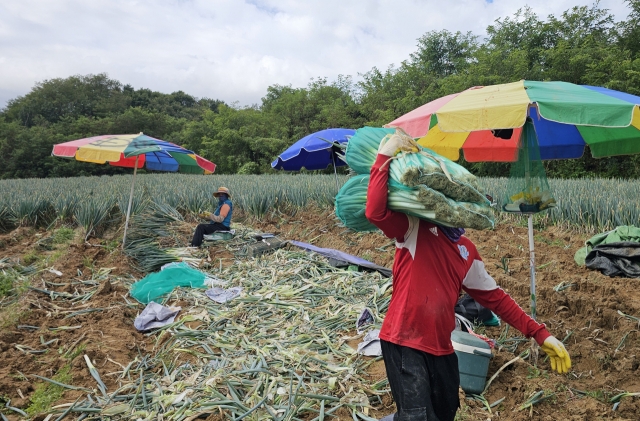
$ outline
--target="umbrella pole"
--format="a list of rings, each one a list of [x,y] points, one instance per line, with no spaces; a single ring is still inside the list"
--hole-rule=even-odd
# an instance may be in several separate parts
[[[533,214],[528,214],[528,234],[530,254],[530,287],[531,317],[535,320],[537,315],[536,292],[535,269],[534,237],[533,226]],[[530,356],[531,356],[530,362],[535,366],[537,366],[539,355],[539,348],[535,339],[531,338]]]
[[[135,179],[137,171],[139,155],[137,155],[136,158],[130,193],[130,197],[129,199],[126,217],[124,230],[122,248],[124,249],[126,241],[127,231],[131,208],[134,189]]]
[[[533,214],[528,214],[528,234],[530,254],[530,287],[531,309],[531,316],[535,321],[536,317],[536,290],[535,267],[534,238],[533,225]]]

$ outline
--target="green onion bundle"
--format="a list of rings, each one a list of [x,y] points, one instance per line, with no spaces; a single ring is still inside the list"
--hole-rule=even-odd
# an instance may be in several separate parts
[[[344,225],[353,230],[360,232],[365,232],[378,230],[376,226],[369,222],[365,215],[365,209],[367,197],[367,190],[369,182],[369,175],[358,175],[349,179],[342,187],[339,191],[336,197],[335,211],[336,215]]]
[[[389,191],[388,202],[389,209],[406,213],[449,227],[464,227],[478,229],[494,228],[494,216],[489,202],[479,187],[476,177],[460,165],[428,149],[423,148],[414,142],[419,152],[404,152],[390,159]],[[336,214],[346,226],[357,231],[370,231],[374,229],[364,215],[369,172],[376,158],[380,141],[386,136],[396,133],[395,129],[386,129],[366,127],[358,130],[348,143],[345,158],[350,167],[359,175],[348,181],[343,187],[336,198]],[[398,133],[402,136],[408,136],[403,133]]]
[[[363,232],[377,230],[376,226],[369,222],[365,215],[365,211],[369,181],[369,175],[358,175],[349,179],[341,189],[336,197],[336,214],[343,224],[352,230]],[[433,219],[437,216],[434,212],[425,206],[420,198],[420,192],[413,190],[394,182],[390,186],[388,198],[388,205],[390,209],[426,219]]]
[[[367,127],[364,127],[357,130],[355,135],[350,138],[347,144],[345,155],[345,159],[350,168],[358,174],[364,174],[368,175],[378,153],[378,148],[382,139],[386,136],[394,134],[396,130],[392,129]]]
[[[420,153],[407,154],[396,159],[392,163],[390,169],[392,179],[410,187],[415,187],[423,185],[435,190],[458,202],[484,203],[489,204],[485,196],[480,190],[476,178],[463,167],[427,149],[423,149]],[[447,173],[443,171],[442,166],[446,167]]]

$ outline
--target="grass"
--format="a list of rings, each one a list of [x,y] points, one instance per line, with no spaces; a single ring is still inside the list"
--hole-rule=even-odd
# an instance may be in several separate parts
[[[602,389],[590,390],[581,390],[574,388],[569,387],[568,389],[571,394],[576,397],[581,398],[589,398],[593,399],[602,403],[608,404],[613,401],[612,394],[611,392]],[[618,395],[614,397],[615,399]]]
[[[94,266],[94,262],[92,258],[88,256],[84,256],[82,260],[82,262],[83,266],[91,270],[93,270]]]
[[[552,246],[564,247],[565,245],[564,241],[560,239],[553,239],[553,240],[541,235],[534,235],[534,240],[537,242],[546,244]]]
[[[68,247],[64,247],[58,248],[49,255],[46,258],[46,266],[50,266],[52,265],[62,257],[68,254]]]
[[[35,250],[31,250],[31,251],[24,255],[22,260],[23,260],[24,265],[31,265],[41,260],[42,256]]]
[[[460,407],[456,413],[454,420],[455,421],[465,421],[470,420],[472,416],[471,409],[464,401],[465,400],[461,400],[460,405]]]
[[[13,294],[16,281],[17,281],[17,277],[13,271],[2,271],[0,274],[0,297],[8,296]]]
[[[30,399],[31,403],[25,411],[31,416],[49,411],[52,405],[57,401],[61,399],[66,389],[61,386],[53,384],[48,382],[44,382],[36,386],[35,390]],[[71,384],[72,380],[71,367],[71,363],[75,358],[83,353],[87,344],[81,344],[72,350],[68,350],[63,356],[68,362],[51,378],[55,381],[66,384]],[[62,354],[61,348],[58,352]]]
[[[66,227],[62,227],[55,231],[53,235],[53,244],[66,244],[72,241],[75,235],[74,229]]]
[[[18,295],[24,292],[27,288],[29,284],[28,280],[25,276],[21,276],[18,272],[12,269],[7,269],[5,270],[0,270],[0,299],[5,297]]]
[[[122,242],[118,239],[114,239],[112,240],[104,240],[103,243],[108,253],[111,253],[119,248]]]
[[[548,378],[548,374],[546,370],[542,370],[538,368],[533,366],[528,366],[527,369],[528,373],[526,377],[528,379],[533,379],[541,377],[546,378]]]
[[[65,391],[65,388],[48,382],[36,385],[35,390],[30,399],[31,403],[25,411],[31,416],[48,411],[51,408],[52,404],[61,399]],[[51,379],[62,383],[69,384],[72,382],[71,368],[70,364],[67,364],[58,371]]]
[[[18,324],[18,323],[22,318],[26,318],[31,312],[28,310],[22,310],[19,306],[21,303],[18,301],[7,306],[3,308],[2,312],[0,314],[0,331],[6,330]]]

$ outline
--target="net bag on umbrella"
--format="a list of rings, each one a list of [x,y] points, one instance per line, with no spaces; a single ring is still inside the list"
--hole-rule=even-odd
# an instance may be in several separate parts
[[[522,131],[517,161],[512,164],[502,209],[507,212],[518,213],[537,213],[556,206],[556,202],[550,189],[543,164],[540,155],[540,151],[534,126],[531,120],[527,119]]]

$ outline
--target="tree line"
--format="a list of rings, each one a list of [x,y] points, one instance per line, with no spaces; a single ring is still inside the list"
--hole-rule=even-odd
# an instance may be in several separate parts
[[[201,98],[180,91],[167,94],[131,86],[109,78],[106,74],[72,76],[67,78],[47,80],[37,83],[28,94],[12,99],[0,113],[0,178],[36,178],[129,173],[126,169],[82,163],[50,156],[54,144],[95,135],[140,132],[179,144],[216,163],[218,173],[260,174],[271,172],[270,162],[295,141],[313,132],[332,127],[359,128],[367,125],[379,127],[431,100],[475,86],[505,83],[521,80],[555,80],[606,87],[640,96],[640,0],[625,0],[629,14],[622,22],[598,5],[574,7],[557,16],[539,17],[528,6],[511,16],[496,19],[483,39],[469,32],[431,31],[418,38],[415,52],[397,66],[374,68],[354,79],[343,75],[332,81],[321,77],[312,79],[306,87],[271,85],[259,104],[241,107],[217,99]],[[582,159],[545,162],[548,176],[566,178],[590,176],[640,178],[640,156],[630,156],[593,159],[587,147]],[[461,162],[476,174],[483,176],[508,176],[509,164]]]

